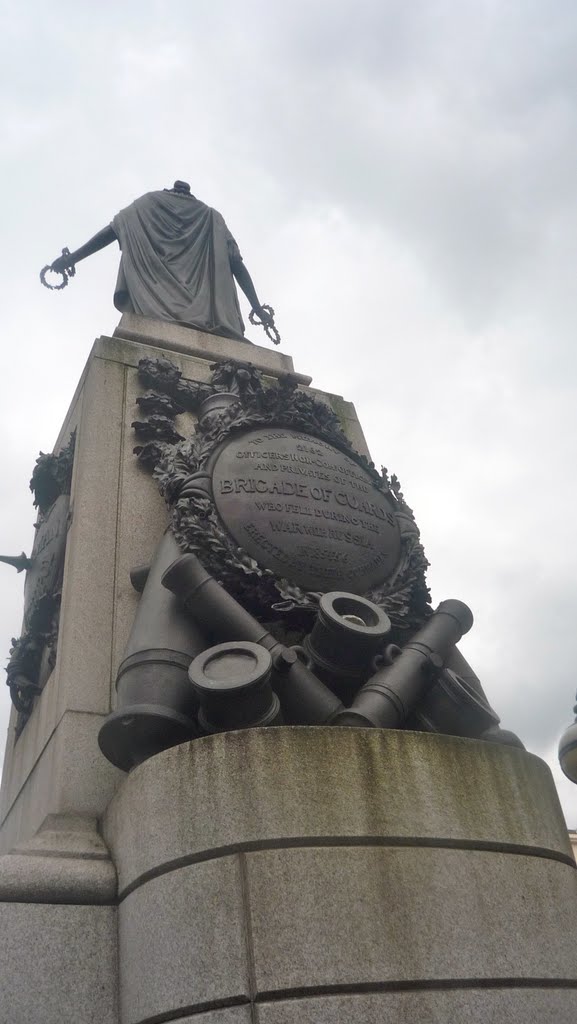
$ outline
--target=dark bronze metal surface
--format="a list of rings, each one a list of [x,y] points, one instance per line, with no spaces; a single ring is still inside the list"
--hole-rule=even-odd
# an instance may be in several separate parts
[[[464,680],[468,687],[483,701],[488,704],[488,700],[480,680],[461,652],[457,647],[453,647],[449,653],[446,660],[445,667],[458,675],[460,679]]]
[[[189,668],[189,679],[200,700],[199,723],[203,730],[210,733],[232,729],[269,726],[282,723],[279,700],[272,690],[270,682],[272,667],[271,654],[261,645],[249,642],[237,641],[219,644],[203,652],[194,659]]]
[[[320,599],[317,619],[311,633],[303,640],[303,647],[313,664],[316,672],[343,701],[353,697],[360,684],[367,678],[372,660],[383,645],[384,639],[391,629],[391,623],[385,612],[371,601],[349,593],[337,591],[323,594]]]
[[[445,668],[458,676],[460,681],[467,689],[472,699],[478,701],[482,706],[491,708],[480,680],[457,647],[453,647],[449,652],[445,662]],[[509,730],[503,729],[497,724],[492,724],[477,737],[485,741],[515,746],[525,750],[524,745],[517,735]]]
[[[63,494],[58,497],[44,516],[40,518],[36,532],[30,560],[31,564],[26,576],[24,591],[24,629],[30,629],[31,618],[43,599],[54,592],[60,584],[62,573],[66,545],[70,500],[69,495]]]
[[[200,424],[204,427],[209,426],[213,417],[220,415],[232,406],[239,404],[239,395],[222,391],[210,395],[203,401],[198,411],[198,419]]]
[[[0,562],[14,567],[17,571],[19,573],[30,568],[32,563],[30,559],[23,551],[19,556],[0,556]]]
[[[381,495],[398,528],[399,548],[394,569],[383,568],[384,579],[361,594],[388,613],[397,640],[407,639],[428,618],[430,599],[425,578],[426,560],[413,514],[406,501],[397,477],[383,468],[379,472],[367,458],[354,450],[335,411],[312,393],[299,389],[295,376],[286,374],[276,380],[268,379],[248,363],[230,360],[213,365],[209,382],[185,381],[178,367],[165,358],[139,361],[139,380],[148,389],[144,411],[168,411],[177,405],[199,416],[195,436],[176,445],[152,439],[134,448],[142,465],[153,472],[170,510],[172,527],[182,550],[195,552],[209,572],[242,604],[248,606],[260,621],[292,617],[294,611],[309,616],[298,642],[310,630],[318,605],[318,592],[342,587],[356,592],[358,587],[345,583],[335,561],[343,558],[338,546],[355,548],[355,561],[362,561],[363,529],[370,545],[377,537],[376,556],[378,552],[379,527],[367,513],[350,508],[341,510],[343,500],[355,507],[357,496],[365,493],[352,485],[369,486],[372,505],[374,491]],[[270,556],[270,540],[261,547],[257,540],[250,553],[228,529],[214,502],[211,483],[215,464],[228,443],[258,428],[267,439],[287,435],[304,435],[309,447],[319,441],[319,450],[341,460],[342,454],[353,463],[349,500],[343,492],[341,481],[331,481],[327,468],[306,461],[311,452],[296,451],[297,466],[281,466],[278,477],[288,485],[282,487],[284,503],[267,518],[276,524],[267,528],[279,538],[278,520],[285,519],[286,504],[292,517],[293,543],[308,543],[313,553],[304,551],[306,569],[317,564],[319,532],[326,547],[324,580],[313,590],[296,582],[284,557],[275,573],[263,561]],[[326,508],[322,493],[311,490],[308,500],[288,501],[294,496],[289,483],[309,478],[310,486],[335,484],[334,509]],[[361,532],[354,526],[358,517],[363,519]],[[243,495],[250,509],[251,494]],[[245,527],[252,532],[254,524],[249,520]],[[265,477],[270,475],[271,465],[267,463]],[[261,504],[260,513],[272,512]],[[266,457],[260,451],[258,463]]]
[[[209,574],[194,554],[186,554],[177,559],[162,576],[163,585],[176,594],[190,613],[196,625],[215,641],[245,640],[262,645],[270,652],[274,664],[273,688],[279,698],[284,720],[290,724],[323,724],[343,706],[329,689],[297,658],[293,660],[292,653],[274,637],[220,585]]]
[[[421,730],[478,739],[488,730],[498,726],[499,718],[486,701],[479,696],[467,682],[453,671],[446,669],[437,675],[435,683],[426,693],[416,708],[412,717],[407,723],[408,728],[416,727]]]
[[[130,571],[130,581],[135,591],[140,594],[143,592],[150,570],[151,566],[148,564],[144,565],[140,565],[133,567]]]
[[[400,552],[400,533],[392,504],[386,495],[374,485],[370,475],[355,461],[328,443],[296,431],[259,429],[230,440],[216,457],[213,472],[213,494],[220,517],[237,542],[264,566],[307,589],[324,591],[337,585],[355,593],[364,592],[386,580],[396,567]]]
[[[39,513],[34,543],[30,559],[23,558],[19,565],[27,570],[24,588],[24,611],[23,634],[17,639],[13,639],[9,663],[6,670],[12,701],[22,717],[18,720],[17,731],[21,730],[32,707],[35,696],[40,693],[54,667],[56,656],[61,588],[68,528],[70,500],[69,495],[74,443],[72,437],[69,446],[59,455],[39,455],[31,483]]]
[[[116,766],[126,771],[162,750],[199,735],[196,719],[198,700],[188,678],[188,667],[191,661],[205,646],[204,638],[185,614],[175,597],[161,585],[161,576],[180,549],[169,530],[161,540],[147,576],[123,660],[117,675],[117,709],[108,716],[99,733],[98,741],[103,755]]]
[[[268,315],[269,319],[268,321],[260,319],[253,309],[249,314],[249,322],[254,325],[263,326],[268,338],[276,345],[280,344],[281,337],[274,323],[275,311],[269,304],[263,304],[261,310]]]
[[[70,495],[76,436],[75,429],[71,434],[67,445],[58,452],[49,454],[40,452],[35,464],[30,482],[30,488],[34,495],[34,505],[41,515],[45,514],[60,495]]]
[[[560,765],[564,773],[572,782],[577,783],[577,718],[574,723],[568,727],[562,736],[559,744],[558,753]],[[577,703],[573,710],[577,715]]]
[[[520,749],[526,749],[523,743],[516,734],[509,730],[503,729],[497,725],[492,725],[477,738],[485,742],[493,742],[498,744],[514,746]]]
[[[75,267],[71,259],[70,263],[65,265],[59,270],[54,270],[50,265],[46,265],[40,272],[40,279],[42,284],[50,290],[61,290],[67,286],[69,278],[75,276]],[[46,276],[48,272],[56,273],[61,275],[61,282],[58,284],[51,284],[47,281]],[[71,257],[70,251],[66,246],[62,250],[61,259]]]
[[[146,193],[118,213],[108,225],[73,252],[65,248],[60,256],[40,271],[40,278],[45,287],[58,290],[64,288],[75,271],[77,263],[116,241],[122,253],[114,299],[116,309],[161,320],[177,321],[204,331],[244,340],[244,327],[235,286],[235,280],[248,300],[256,318],[251,322],[261,324],[275,344],[280,340],[274,321],[274,312],[270,306],[261,303],[237,244],[219,213],[193,196],[188,185],[178,180],[172,188]],[[62,275],[61,283],[52,286],[46,278],[49,272]]]
[[[391,664],[378,670],[360,690],[350,708],[335,715],[331,724],[339,725],[386,728],[400,728],[436,680],[438,672],[443,666],[449,651],[472,626],[473,618],[471,611],[464,603],[456,600],[443,601],[422,629],[418,631]]]

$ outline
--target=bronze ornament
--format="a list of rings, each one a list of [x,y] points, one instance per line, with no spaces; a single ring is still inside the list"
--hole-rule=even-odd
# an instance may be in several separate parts
[[[476,678],[462,658],[455,663],[455,645],[472,624],[472,614],[461,601],[444,601],[433,614],[424,577],[426,562],[413,515],[397,483],[353,449],[332,409],[298,387],[291,375],[269,383],[249,364],[228,362],[212,366],[212,380],[206,385],[189,384],[167,359],[140,363],[141,382],[151,390],[139,404],[146,418],[134,427],[146,442],[135,450],[142,464],[152,469],[172,516],[151,567],[136,566],[132,582],[142,595],[126,653],[117,677],[118,705],[100,729],[99,743],[106,758],[125,770],[182,740],[225,730],[281,725],[352,726],[364,728],[412,728],[518,744],[516,736],[501,730]],[[177,408],[195,411],[198,424],[192,437],[175,441]]]
[[[43,267],[39,275],[42,284],[50,290],[63,290],[68,284],[69,278],[74,277],[76,272],[74,264],[71,259],[71,263],[61,270],[54,270],[50,264]],[[50,284],[46,278],[47,272],[61,274],[61,283],[54,285]],[[71,251],[65,246],[62,251],[61,257],[71,257]]]
[[[24,589],[24,611],[23,634],[18,638],[13,638],[9,661],[6,669],[12,702],[20,714],[17,727],[20,731],[32,709],[35,697],[40,693],[54,666],[56,659],[62,578],[69,519],[69,501],[75,445],[75,432],[66,446],[57,454],[40,453],[34,468],[30,485],[39,514],[35,529],[35,539],[30,558],[2,559],[14,565],[19,561],[21,568],[27,570]]]
[[[183,381],[177,368],[167,360],[144,360],[138,367],[143,385],[198,414],[195,435],[177,443],[154,438],[134,449],[141,462],[152,470],[170,510],[172,528],[182,550],[197,553],[208,570],[258,617],[281,619],[293,613],[309,626],[321,592],[338,589],[354,591],[379,605],[390,618],[396,637],[405,636],[420,626],[431,612],[425,577],[426,559],[412,511],[405,501],[397,478],[380,471],[352,447],[332,409],[299,387],[291,374],[265,383],[262,374],[249,364],[230,361],[214,365],[209,385]],[[231,472],[240,463],[260,466],[259,471]],[[146,427],[138,425],[139,435],[145,437]]]

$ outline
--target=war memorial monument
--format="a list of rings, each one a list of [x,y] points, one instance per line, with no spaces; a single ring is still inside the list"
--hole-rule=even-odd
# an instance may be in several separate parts
[[[23,632],[13,643],[6,674],[13,705],[2,783],[0,817],[0,1021],[15,1024],[345,1024],[453,1024],[573,1024],[577,1005],[577,872],[550,770],[500,720],[456,644],[474,623],[470,608],[453,597],[432,607],[425,577],[427,563],[414,515],[393,472],[374,467],[352,404],[315,388],[285,353],[247,340],[234,282],[252,305],[251,322],[280,341],[272,307],[262,305],[236,243],[220,214],[195,198],[184,181],[172,187],[141,196],[79,250],[64,253],[41,273],[43,284],[64,289],[80,261],[116,240],[122,249],[115,303],[123,315],[113,335],[96,340],[52,453],[40,455],[30,481],[38,514],[32,551],[2,560],[26,572]]]

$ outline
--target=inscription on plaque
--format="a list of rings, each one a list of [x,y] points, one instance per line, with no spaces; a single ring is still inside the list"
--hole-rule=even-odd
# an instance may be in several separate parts
[[[307,434],[280,429],[252,430],[227,443],[216,459],[213,471],[213,493],[218,512],[230,533],[241,546],[264,567],[306,589],[325,591],[339,589],[362,593],[385,581],[396,566],[400,552],[400,534],[392,503],[373,483],[369,474],[353,460],[332,446]]]

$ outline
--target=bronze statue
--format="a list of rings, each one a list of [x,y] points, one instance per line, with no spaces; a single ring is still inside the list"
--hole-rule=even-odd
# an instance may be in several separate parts
[[[251,322],[262,324],[272,340],[278,343],[273,311],[260,303],[251,277],[245,266],[237,244],[220,214],[191,195],[189,183],[175,180],[173,188],[146,193],[116,215],[110,224],[71,254],[68,249],[40,274],[44,284],[47,269],[63,275],[63,286],[68,276],[73,276],[75,264],[115,241],[120,245],[121,259],[113,303],[117,309],[157,319],[181,322],[204,331],[244,340],[244,327],[234,282],[238,283],[251,305]]]

